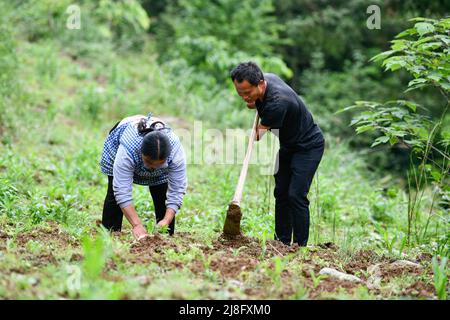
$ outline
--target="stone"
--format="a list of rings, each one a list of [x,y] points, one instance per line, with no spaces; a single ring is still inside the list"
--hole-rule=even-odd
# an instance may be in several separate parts
[[[381,279],[382,281],[380,263],[377,264],[373,265],[372,265],[367,268],[367,271],[370,276],[368,278],[366,284],[369,289],[380,289]]]
[[[319,274],[321,275],[325,275],[341,280],[353,282],[363,282],[361,279],[353,275],[350,275],[336,270],[331,268],[324,268],[320,270]]]
[[[398,260],[392,263],[391,262],[391,266],[398,267],[409,267],[422,268],[422,266],[416,263],[406,260]]]

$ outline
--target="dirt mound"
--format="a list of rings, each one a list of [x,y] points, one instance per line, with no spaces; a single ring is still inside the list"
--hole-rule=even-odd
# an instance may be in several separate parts
[[[380,274],[383,280],[384,281],[385,281],[389,279],[401,276],[405,274],[415,275],[419,275],[421,274],[423,270],[419,267],[406,265],[402,266],[394,265],[396,264],[392,263],[390,264],[384,264],[380,265]]]
[[[264,257],[268,258],[272,257],[276,255],[280,256],[284,256],[288,254],[297,252],[300,247],[296,244],[288,246],[279,241],[273,240],[267,240],[264,244],[256,239],[243,236],[243,235],[232,237],[222,234],[217,240],[213,242],[213,251],[221,250],[240,249],[244,253],[252,257],[257,258]]]
[[[382,256],[378,256],[374,251],[360,250],[351,256],[350,260],[344,267],[344,271],[347,273],[354,274],[360,271],[366,271],[368,267],[377,263],[384,262],[389,262],[389,259]],[[359,275],[362,276],[364,279],[364,275]]]
[[[132,244],[130,249],[131,257],[127,260],[131,263],[137,263],[146,264],[154,262],[164,266],[164,258],[161,258],[159,255],[169,248],[174,248],[178,253],[178,249],[177,244],[166,237],[159,234],[152,234],[139,241]]]
[[[157,252],[161,252],[168,247],[172,247],[176,248],[176,244],[159,234],[154,234],[146,237],[138,242],[132,244],[130,251],[132,254],[149,253],[152,251]]]

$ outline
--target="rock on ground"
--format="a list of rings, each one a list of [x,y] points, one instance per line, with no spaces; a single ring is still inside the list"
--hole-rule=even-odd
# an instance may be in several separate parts
[[[341,280],[353,282],[363,282],[361,279],[353,275],[350,275],[336,270],[331,268],[324,268],[320,270],[319,274],[321,275],[325,275]]]

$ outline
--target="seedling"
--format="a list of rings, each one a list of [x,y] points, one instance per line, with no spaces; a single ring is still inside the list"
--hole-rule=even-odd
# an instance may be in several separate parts
[[[313,270],[310,270],[310,272],[311,280],[313,281],[313,285],[314,289],[320,284],[321,280],[326,278],[326,276],[322,275],[320,275],[316,276]]]
[[[274,256],[272,260],[274,265],[273,269],[268,266],[267,266],[266,270],[268,274],[272,280],[274,284],[279,285],[280,285],[281,281],[281,274],[287,262],[287,261],[278,256]]]
[[[308,298],[308,291],[305,286],[304,287],[302,283],[298,288],[294,295],[290,298],[297,300],[304,300]]]
[[[441,300],[446,300],[447,298],[447,294],[446,290],[448,279],[448,275],[447,264],[448,258],[446,257],[442,258],[440,265],[437,260],[437,259],[435,255],[432,259],[432,267],[434,275],[433,280],[434,280],[434,284],[438,298]]]
[[[162,234],[168,234],[169,232],[169,227],[167,226],[160,226],[157,224],[155,224],[153,228],[153,229],[152,233],[155,234],[159,233]]]
[[[233,255],[234,258],[235,256],[235,258],[239,256],[240,252],[246,248],[247,248],[246,246],[242,246],[238,248],[230,248],[231,251]]]

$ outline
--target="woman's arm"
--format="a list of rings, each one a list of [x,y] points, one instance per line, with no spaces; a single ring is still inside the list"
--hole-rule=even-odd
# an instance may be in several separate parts
[[[126,218],[133,227],[133,234],[138,240],[146,236],[147,233],[140,220],[133,204],[132,193],[132,189],[134,170],[134,161],[128,154],[125,148],[120,145],[117,152],[113,169],[113,188],[116,201]]]
[[[183,147],[181,144],[179,148],[175,153],[172,161],[169,165],[168,183],[167,200],[167,207],[165,217],[157,224],[161,226],[169,225],[172,221],[177,211],[180,209],[187,186],[186,165],[186,159]]]
[[[123,213],[129,222],[132,226],[132,230],[134,237],[138,240],[142,239],[143,238],[148,235],[138,216],[133,204],[130,205],[121,209]]]

